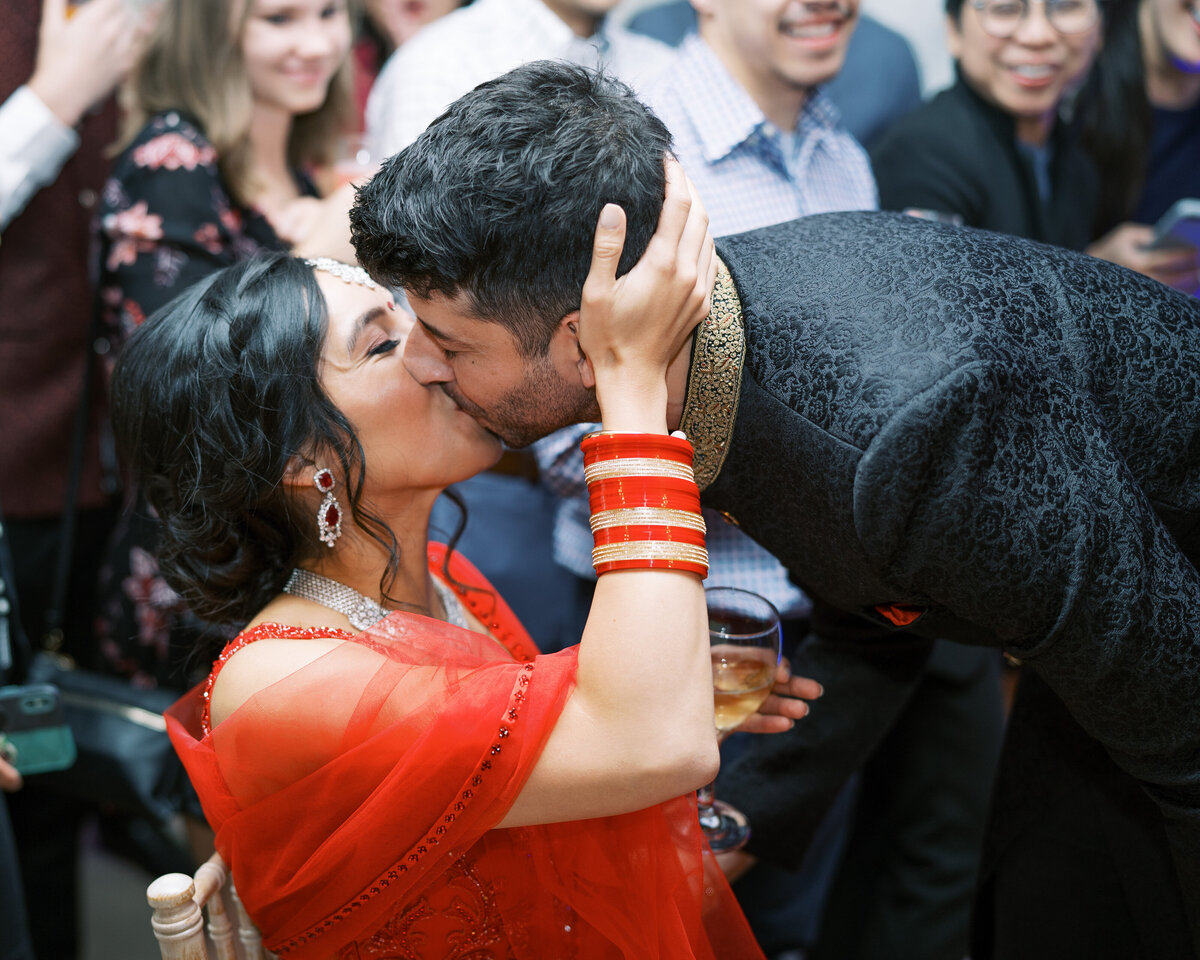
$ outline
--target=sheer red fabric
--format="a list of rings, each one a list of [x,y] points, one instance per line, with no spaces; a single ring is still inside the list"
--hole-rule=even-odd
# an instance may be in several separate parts
[[[510,611],[468,562],[451,556],[452,587],[493,633],[490,637],[413,614],[395,613],[252,698],[210,733],[203,731],[204,686],[195,688],[168,712],[168,731],[193,780],[243,901],[272,951],[291,960],[320,957],[500,960],[634,958],[641,960],[762,960],[762,955],[721,873],[704,853],[692,795],[628,815],[512,829],[493,829],[519,793],[575,681],[575,650],[540,656]],[[295,636],[296,628],[262,624],[255,636]],[[438,576],[445,549],[433,544],[429,564]]]

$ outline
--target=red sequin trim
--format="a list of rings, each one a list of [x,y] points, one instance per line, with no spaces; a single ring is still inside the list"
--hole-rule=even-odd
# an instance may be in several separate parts
[[[261,639],[273,638],[278,639],[354,639],[355,634],[335,628],[324,627],[316,628],[303,628],[278,623],[264,622],[238,635],[226,645],[214,663],[206,682],[202,693],[203,703],[201,723],[202,733],[206,736],[211,733],[210,703],[212,690],[217,677],[227,661],[236,653],[248,644]]]

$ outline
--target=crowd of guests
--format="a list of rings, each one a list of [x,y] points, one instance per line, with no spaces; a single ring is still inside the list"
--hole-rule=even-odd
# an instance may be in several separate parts
[[[610,0],[252,0],[88,0],[0,0],[6,23],[0,48],[0,414],[7,452],[0,472],[0,555],[12,604],[0,668],[13,683],[46,634],[60,567],[68,579],[61,648],[81,664],[143,684],[187,689],[207,676],[212,658],[240,629],[278,622],[322,629],[322,643],[351,636],[341,615],[278,588],[297,556],[315,556],[317,572],[374,596],[413,597],[409,611],[503,636],[514,676],[541,651],[565,651],[536,742],[547,748],[492,779],[501,814],[478,826],[535,826],[524,841],[561,870],[619,874],[627,863],[599,849],[576,856],[554,822],[608,817],[610,845],[646,852],[667,888],[630,894],[663,925],[663,956],[749,956],[839,958],[1069,957],[1081,941],[1055,938],[1107,912],[1091,956],[1151,956],[1100,870],[1073,874],[1075,913],[1039,915],[1044,869],[1038,831],[1087,846],[1094,817],[1072,817],[1052,790],[1036,811],[997,777],[1008,687],[1020,682],[1015,717],[1052,713],[1051,698],[991,651],[936,641],[913,686],[897,684],[893,702],[820,704],[820,708],[889,718],[863,760],[846,765],[815,753],[804,796],[783,798],[747,776],[774,738],[736,738],[725,746],[718,792],[752,815],[750,847],[721,861],[755,936],[749,937],[719,878],[700,934],[685,890],[706,868],[664,856],[688,818],[672,800],[705,780],[715,748],[696,719],[708,695],[702,598],[691,575],[658,571],[596,580],[581,440],[596,424],[567,429],[508,453],[418,397],[367,382],[336,378],[399,353],[405,304],[366,278],[313,264],[355,263],[349,215],[357,186],[334,175],[345,141],[359,133],[375,162],[411,146],[453,100],[533,60],[565,60],[624,80],[660,118],[717,238],[828,211],[883,210],[1026,238],[1104,258],[1190,295],[1200,291],[1200,252],[1190,245],[1154,245],[1154,225],[1177,200],[1200,197],[1200,3],[1184,0],[946,0],[944,14],[955,83],[922,103],[918,68],[906,41],[848,0],[693,0],[652,5],[620,20]],[[0,829],[0,959],[77,957],[75,872],[86,805],[19,777],[0,759],[11,829]],[[823,649],[821,614],[777,559],[717,512],[705,509],[709,579],[766,595],[782,613],[789,653]],[[235,736],[261,719],[242,709],[270,676],[287,677],[286,710],[299,717],[319,674],[301,649],[267,643],[239,657],[254,630],[236,640],[202,729]],[[406,725],[503,688],[506,673],[485,670],[478,694],[431,687],[417,705],[393,703],[373,687],[397,665],[362,646],[319,662],[345,679],[344,700]],[[349,567],[337,567],[298,521],[325,503],[312,478],[349,422],[373,472],[342,458]],[[618,679],[620,658],[663,636],[646,622],[675,624],[656,669],[695,680],[669,717],[646,707],[652,692]],[[130,337],[169,304],[166,320],[127,362],[122,462],[111,424],[109,384]],[[496,841],[439,890],[446,911],[455,886],[513,870],[519,856]],[[144,454],[156,430],[178,485],[204,507],[184,536],[180,502]],[[680,737],[692,743],[652,782],[622,777],[637,742],[648,766]],[[627,415],[625,370],[614,372],[603,429],[659,430]],[[431,439],[397,452],[387,476],[396,409],[427,425]],[[156,824],[154,845],[125,840],[157,870],[188,859]],[[186,360],[194,393],[159,398],[152,372]],[[409,636],[397,686],[425,676],[428,639]],[[247,760],[236,783],[225,770],[219,789],[244,798],[269,789]],[[308,860],[334,825],[314,818],[309,845],[280,842],[289,865]],[[178,417],[169,428],[134,427],[141,407],[170,402]],[[483,642],[457,650],[453,668],[472,673],[497,655]],[[621,332],[611,302],[593,310],[596,349]],[[259,529],[238,510],[278,494],[277,512]],[[1030,760],[1010,743],[1002,761],[1022,779],[1048,758]],[[383,310],[377,343],[340,328]],[[252,332],[263,317],[305,314],[308,326]],[[407,777],[445,747],[436,739],[410,756]],[[426,526],[475,565],[424,545]],[[559,903],[579,912],[582,890],[563,880]],[[484,613],[473,602],[496,592],[512,607]],[[364,837],[387,831],[385,817],[352,823]],[[609,937],[629,951],[648,949],[636,931]],[[347,737],[348,714],[310,735]],[[608,718],[575,726],[568,702]],[[693,318],[677,284],[659,292]],[[271,572],[240,580],[248,556]],[[339,894],[324,890],[307,908],[323,911]],[[340,753],[327,789],[346,783]],[[816,696],[799,678],[779,692]],[[302,470],[277,452],[305,451]],[[190,551],[210,558],[204,568],[179,558]],[[582,771],[571,762],[583,750],[596,759]],[[196,741],[190,763],[213,765]],[[778,738],[811,735],[804,720]],[[283,747],[264,740],[257,763]]]

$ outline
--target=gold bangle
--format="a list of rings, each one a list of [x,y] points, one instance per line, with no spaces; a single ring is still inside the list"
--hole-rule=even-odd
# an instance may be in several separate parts
[[[604,510],[591,515],[589,522],[593,533],[599,530],[622,526],[644,525],[649,526],[674,526],[683,527],[705,533],[706,525],[701,514],[679,509],[648,507],[636,507]]]
[[[674,560],[708,566],[708,551],[704,548],[693,545],[668,541],[631,541],[594,547],[592,553],[593,567],[610,562],[632,560]]]
[[[617,458],[595,462],[585,467],[585,481],[589,484],[599,480],[615,478],[644,477],[669,477],[694,482],[693,468],[688,464],[670,460],[653,458]]]

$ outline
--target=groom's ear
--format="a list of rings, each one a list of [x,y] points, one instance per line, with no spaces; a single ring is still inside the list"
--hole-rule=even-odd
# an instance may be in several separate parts
[[[580,313],[576,310],[564,316],[560,322],[560,334],[565,333],[568,342],[573,353],[574,364],[582,384],[588,390],[595,388],[595,377],[593,368],[579,344],[578,327]]]

